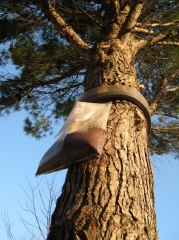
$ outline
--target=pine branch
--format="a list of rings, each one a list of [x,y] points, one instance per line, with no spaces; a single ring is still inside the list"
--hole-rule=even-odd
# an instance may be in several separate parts
[[[72,0],[72,1],[77,8],[85,15],[86,15],[88,19],[90,19],[95,22],[101,27],[103,27],[103,24],[102,23],[98,21],[99,20],[93,17],[93,16],[89,14],[84,10],[83,9],[82,7],[77,4],[76,3],[76,2]]]
[[[56,29],[60,34],[66,38],[66,39],[76,51],[80,53],[85,59],[89,61],[90,59],[91,47],[81,39],[71,26],[67,25],[63,18],[60,15],[52,6],[52,5],[43,1],[38,0],[34,0],[33,3],[40,7],[49,18],[54,25]]]
[[[179,87],[178,87],[171,89],[166,89],[167,83],[168,83],[168,79],[166,78],[164,78],[161,82],[160,88],[158,90],[153,98],[152,103],[151,101],[150,107],[151,115],[154,115],[157,109],[157,107],[159,103],[162,99],[162,97],[163,97],[165,93],[175,91],[179,89]],[[174,78],[178,71],[177,69],[177,71],[169,78]]]
[[[95,16],[94,11],[90,11],[90,10],[87,12],[81,7],[73,1],[73,5],[74,3],[78,9],[79,8],[80,11],[77,11],[76,8],[74,12],[72,9],[66,8],[65,7],[60,5],[61,6],[58,6],[57,10],[60,15],[64,15],[70,17],[68,18],[72,18],[73,16],[80,21],[86,21],[90,19],[92,21],[96,22],[100,27],[104,27],[104,21],[101,16],[98,15],[96,19],[96,14]]]
[[[176,88],[166,89],[164,90],[165,94],[167,92],[174,92],[178,90],[179,90],[179,87],[174,87]]]
[[[138,44],[138,49],[145,47],[147,45],[156,45],[154,44],[161,45],[170,45],[179,46],[179,42],[165,41],[163,40],[170,39],[173,37],[177,36],[179,32],[179,29],[175,30],[173,30],[169,33],[164,34],[160,34],[154,37],[150,40],[142,39],[138,41],[137,46]],[[146,32],[147,34],[147,31]]]
[[[158,132],[163,131],[174,131],[179,130],[179,127],[178,126],[174,127],[173,125],[173,127],[161,128],[160,127],[158,128],[152,126],[152,129],[158,131]]]
[[[161,100],[163,94],[168,81],[166,78],[164,78],[161,83],[161,85],[159,89],[155,95],[150,105],[151,116],[152,115],[154,115],[157,108],[158,104]]]
[[[144,2],[143,0],[135,0],[137,1],[133,1],[135,2],[131,8],[124,24],[123,29],[129,30],[135,26],[137,20],[141,13],[141,12]]]
[[[69,77],[75,74],[85,67],[85,61],[83,64],[82,62],[80,66],[76,66],[68,71],[68,72],[63,73],[60,77],[55,78],[48,81],[42,82],[36,82],[31,85],[33,87],[45,86],[53,84],[57,84],[58,83],[64,79]]]
[[[167,139],[163,137],[157,135],[153,132],[155,131],[158,132],[159,133],[159,131],[158,131],[159,129],[156,129],[154,130],[152,126],[151,131],[152,129],[151,134],[154,138],[155,138],[159,140],[161,140],[170,144],[173,144],[171,145],[175,148],[173,149],[179,149],[178,143],[177,145],[175,142],[179,143],[178,142],[178,139],[174,140],[176,139],[172,140],[174,139]]]
[[[169,33],[165,34],[161,34],[157,36],[152,38],[153,39],[148,42],[149,45],[153,45],[158,43],[166,39],[172,38],[173,37],[179,34],[178,33],[179,30],[175,30],[177,31],[172,31]]]
[[[157,33],[152,30],[150,30],[143,28],[135,27],[131,30],[133,30],[133,32],[138,32],[147,34],[152,35],[154,35],[155,37],[156,34]]]
[[[74,89],[76,89],[83,85],[81,81],[80,83],[70,85],[67,87],[60,88],[54,91],[48,91],[48,92],[41,90],[35,90],[36,93],[50,95],[48,94],[53,94],[61,92],[64,92],[73,88]]]
[[[135,26],[142,27],[142,28],[145,27],[162,27],[175,26],[177,22],[178,24],[179,20],[178,18],[177,20],[171,21],[173,22],[163,23],[156,23],[146,24],[138,23],[138,21],[135,25]]]
[[[117,0],[113,0],[112,2],[115,10],[115,14],[118,15],[119,15],[120,7],[119,1]]]
[[[40,87],[44,87],[52,84],[56,84],[63,80],[64,79],[71,76],[75,74],[79,71],[84,68],[85,64],[86,63],[82,63],[80,66],[76,67],[75,67],[71,69],[67,72],[66,72],[59,77],[52,79],[48,81],[39,82],[35,82],[29,85],[28,85],[22,89],[21,88],[20,94],[15,94],[13,97],[5,99],[4,101],[0,100],[0,111],[2,111],[6,108],[13,106],[16,101],[20,101],[24,96],[26,96],[31,93],[33,89]],[[65,87],[64,89],[61,90],[65,90]],[[13,79],[12,81],[14,81]],[[8,101],[8,105],[7,103]]]
[[[159,45],[166,45],[175,46],[179,46],[179,42],[165,41],[160,42],[156,43]]]

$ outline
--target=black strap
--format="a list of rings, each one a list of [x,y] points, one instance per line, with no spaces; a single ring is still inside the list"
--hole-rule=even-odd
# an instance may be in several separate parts
[[[146,100],[141,93],[134,88],[121,85],[105,85],[107,86],[102,86],[90,89],[91,90],[86,91],[82,94],[81,94],[77,100],[77,101],[88,102],[99,102],[109,100],[109,101],[116,100],[126,100],[131,102],[136,105],[139,109],[141,109],[145,116],[147,120],[148,126],[148,134],[150,133],[151,125],[150,107],[149,106]]]

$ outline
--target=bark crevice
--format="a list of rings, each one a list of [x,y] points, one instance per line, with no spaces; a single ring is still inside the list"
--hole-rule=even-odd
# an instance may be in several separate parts
[[[157,233],[155,227],[156,222],[154,208],[153,187],[153,174],[147,149],[147,143],[148,135],[146,127],[146,120],[143,114],[135,106],[123,101],[113,104],[110,115],[106,135],[106,140],[101,158],[93,159],[87,161],[70,167],[68,171],[66,181],[62,191],[62,196],[58,201],[56,209],[58,209],[52,221],[52,228],[49,234],[48,240],[54,239],[54,232],[58,230],[58,239],[68,239],[64,233],[63,225],[67,223],[68,229],[75,233],[71,239],[82,239],[94,240],[102,239],[106,240],[113,239],[140,239],[157,240]],[[74,177],[76,177],[76,181],[73,181]]]

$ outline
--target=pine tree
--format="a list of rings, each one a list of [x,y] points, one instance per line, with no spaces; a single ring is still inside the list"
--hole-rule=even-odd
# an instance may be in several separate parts
[[[121,99],[113,103],[108,123],[104,148],[101,158],[89,160],[69,167],[64,186],[52,218],[51,227],[48,239],[122,239],[157,239],[156,222],[154,207],[154,189],[153,174],[149,157],[149,153],[154,154],[174,154],[177,158],[179,151],[178,137],[179,133],[179,57],[179,16],[178,12],[179,4],[177,0],[151,0],[150,2],[142,0],[96,0],[92,1],[84,0],[55,1],[41,0],[26,1],[2,0],[0,4],[0,33],[1,53],[0,64],[4,65],[11,61],[21,73],[16,76],[2,73],[0,84],[0,114],[3,116],[17,110],[26,109],[29,113],[29,117],[25,121],[24,129],[27,133],[39,138],[51,129],[51,120],[67,116],[75,101],[80,94],[95,87],[113,85],[134,88],[143,94],[149,104],[152,118],[152,126],[148,140],[148,123],[144,114],[134,103]]]

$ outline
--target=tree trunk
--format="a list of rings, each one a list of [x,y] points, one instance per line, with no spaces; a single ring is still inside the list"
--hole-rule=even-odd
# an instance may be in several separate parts
[[[52,219],[51,227],[48,240],[55,240],[59,239],[68,240],[74,239],[89,240],[111,240],[115,239],[120,240],[152,240],[157,239],[156,222],[154,207],[154,186],[153,175],[147,147],[148,135],[147,123],[142,111],[133,104],[126,101],[121,100],[113,103],[110,114],[106,135],[106,140],[101,158],[88,160],[84,162],[75,164],[69,168],[60,198],[58,200]],[[105,42],[98,45],[94,54],[93,60],[88,69],[84,85],[86,90],[96,86],[121,84],[137,88],[137,90],[139,85],[136,79],[134,63],[134,59],[136,51],[131,39],[123,42],[118,39]]]

